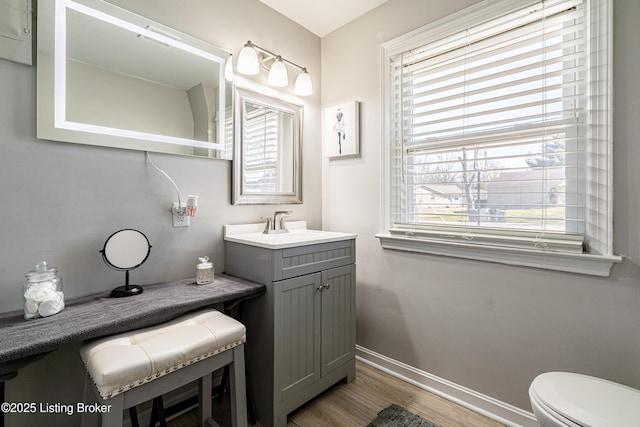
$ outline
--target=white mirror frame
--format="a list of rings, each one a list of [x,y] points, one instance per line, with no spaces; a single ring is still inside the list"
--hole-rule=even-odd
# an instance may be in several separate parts
[[[137,33],[159,42],[207,59],[217,63],[220,89],[228,86],[224,76],[225,61],[229,58],[229,54],[208,43],[160,24],[101,0],[47,0],[38,4],[38,65],[37,70],[38,92],[38,114],[37,137],[42,139],[166,153],[196,155],[191,152],[185,152],[185,147],[203,148],[222,153],[225,148],[225,125],[218,126],[216,143],[149,133],[68,121],[66,117],[66,10],[72,9],[117,26]],[[219,90],[218,123],[225,123],[226,90]],[[161,32],[147,30],[148,25]],[[42,52],[54,52],[52,58]],[[208,157],[222,157],[218,155],[204,155]]]
[[[242,88],[235,87],[234,94],[234,126],[235,132],[233,163],[233,173],[232,204],[237,205],[260,204],[297,204],[302,203],[302,138],[303,106],[295,104]],[[257,193],[244,191],[243,186],[245,150],[244,146],[246,131],[243,125],[247,102],[263,106],[293,115],[293,157],[292,191],[282,192],[271,192]]]

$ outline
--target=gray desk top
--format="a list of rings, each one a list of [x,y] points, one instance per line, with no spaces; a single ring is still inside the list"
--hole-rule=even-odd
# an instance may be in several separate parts
[[[0,314],[0,377],[14,372],[63,345],[150,326],[168,321],[190,311],[221,303],[230,302],[260,295],[266,290],[264,285],[218,273],[213,284],[196,285],[193,278],[167,283],[143,286],[144,292],[136,296],[121,298],[111,298],[107,292],[67,301],[65,309],[59,313],[49,317],[30,320],[24,320],[22,311]]]

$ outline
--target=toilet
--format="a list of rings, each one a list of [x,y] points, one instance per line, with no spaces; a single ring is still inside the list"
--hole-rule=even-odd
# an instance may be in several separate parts
[[[547,372],[536,377],[529,388],[529,394],[534,414],[542,427],[613,427],[640,426],[640,390],[605,380],[580,374],[564,372]]]

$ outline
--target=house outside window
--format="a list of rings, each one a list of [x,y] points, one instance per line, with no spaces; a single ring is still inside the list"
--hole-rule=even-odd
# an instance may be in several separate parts
[[[438,254],[607,276],[612,264],[621,260],[613,254],[612,236],[611,95],[611,5],[608,0],[555,0],[516,2],[509,0],[489,0],[382,45],[384,120],[384,207],[383,229],[378,236],[385,248]]]

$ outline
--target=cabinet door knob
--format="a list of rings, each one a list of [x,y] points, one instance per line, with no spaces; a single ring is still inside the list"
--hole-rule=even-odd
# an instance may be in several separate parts
[[[330,284],[328,282],[317,287],[318,292],[319,291],[328,290],[330,288]]]

